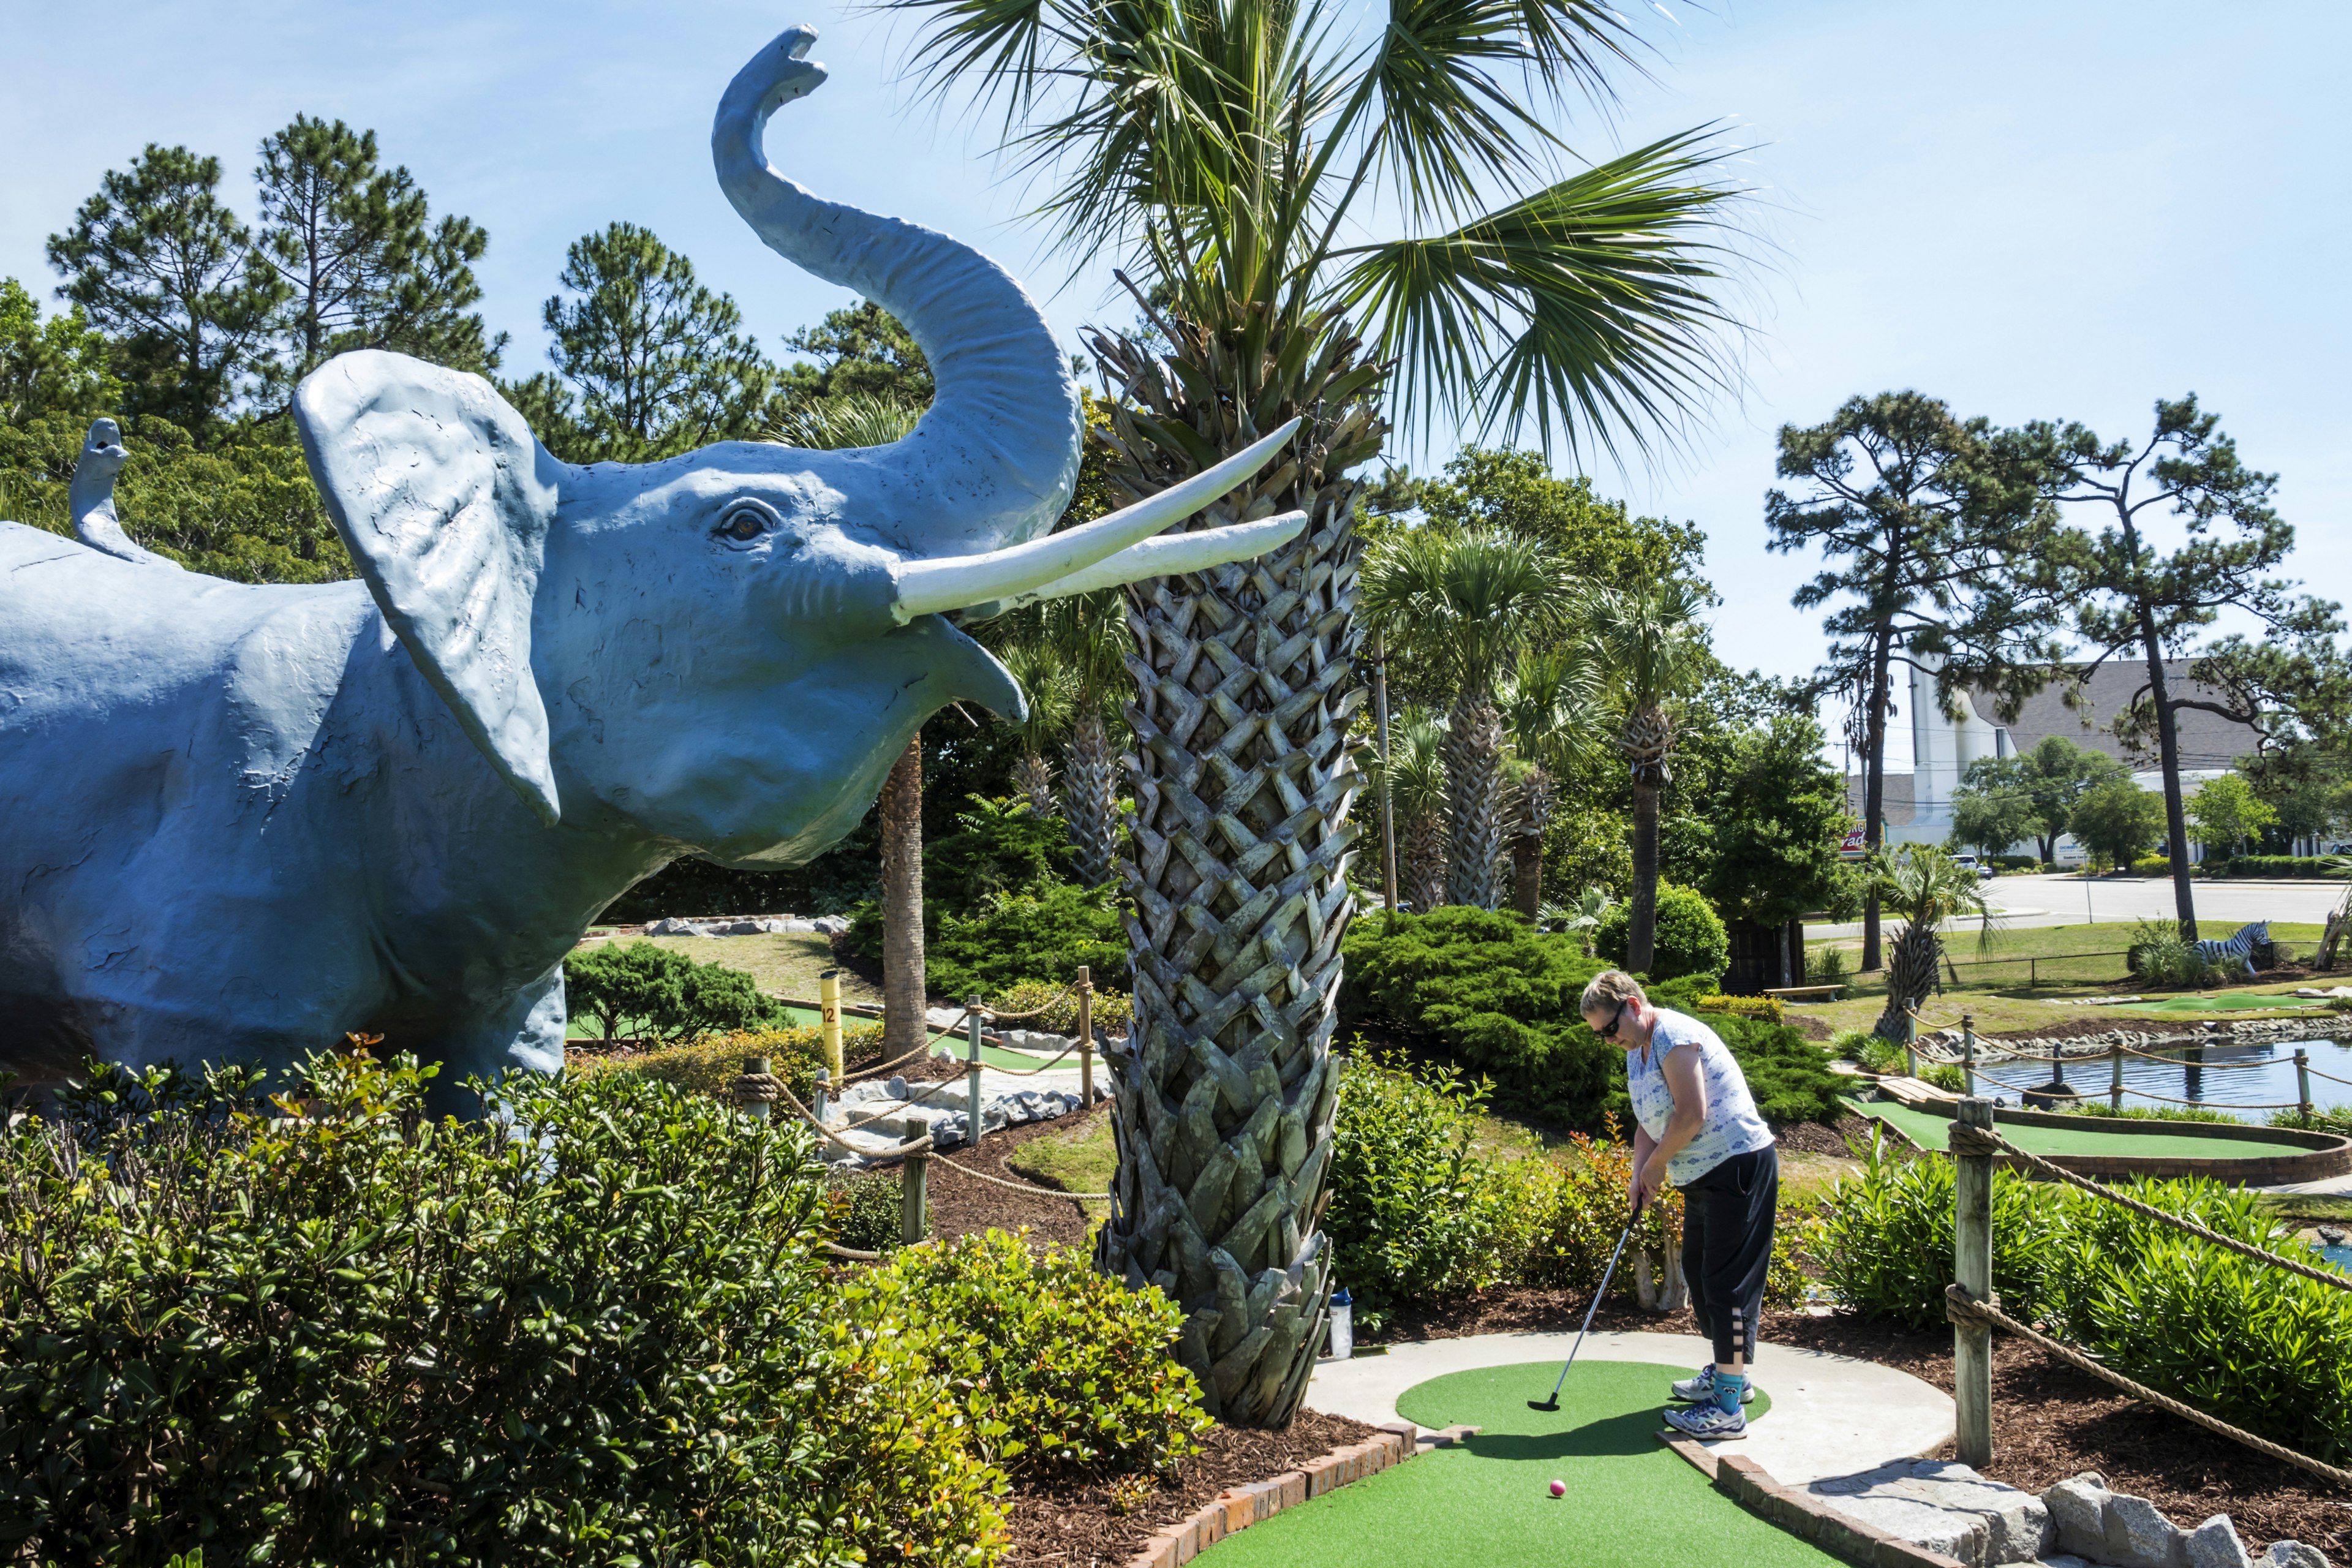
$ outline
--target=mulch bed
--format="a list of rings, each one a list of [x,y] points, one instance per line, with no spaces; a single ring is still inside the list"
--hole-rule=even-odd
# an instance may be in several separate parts
[[[931,1158],[927,1179],[927,1203],[932,1235],[944,1239],[994,1228],[1009,1231],[1027,1226],[1034,1241],[1082,1245],[1087,1238],[1088,1222],[1079,1202],[1036,1189],[1034,1180],[1011,1170],[1005,1159],[1033,1139],[1076,1131],[1093,1119],[1110,1114],[1108,1101],[1086,1111],[986,1134],[977,1152],[962,1147]],[[1034,1191],[1014,1191],[971,1178],[961,1172],[965,1165],[1003,1180],[1027,1183]]]
[[[1115,1568],[1130,1559],[1157,1530],[1181,1521],[1227,1488],[1270,1479],[1343,1445],[1364,1440],[1376,1429],[1348,1418],[1302,1409],[1288,1428],[1276,1433],[1216,1426],[1202,1436],[1202,1452],[1185,1460],[1152,1491],[1125,1497],[1115,1484],[1093,1483],[1016,1490],[1010,1507],[1011,1546],[1004,1560],[1013,1564],[1064,1564],[1070,1568]]]
[[[1874,1124],[1871,1120],[1849,1112],[1828,1123],[1811,1121],[1784,1124],[1773,1130],[1776,1140],[1784,1151],[1837,1156],[1853,1156],[1856,1146],[1868,1147]]]
[[[1994,1457],[1985,1474],[2035,1493],[2083,1471],[2099,1471],[2116,1491],[2147,1497],[2186,1530],[2217,1513],[2228,1513],[2252,1552],[2277,1539],[2294,1539],[2319,1548],[2339,1563],[2352,1560],[2352,1503],[2315,1479],[2127,1396],[2013,1340],[1994,1336]],[[1768,1317],[1763,1340],[1874,1361],[1910,1373],[1948,1393],[1954,1388],[1950,1330],[1916,1330],[1846,1316],[1774,1312]],[[1399,1313],[1381,1337],[1389,1342],[1509,1331],[1574,1331],[1591,1301],[1590,1292],[1498,1288],[1430,1310]],[[1696,1333],[1691,1313],[1660,1314],[1612,1300],[1594,1316],[1594,1330]],[[1933,1457],[1952,1458],[1948,1445]]]

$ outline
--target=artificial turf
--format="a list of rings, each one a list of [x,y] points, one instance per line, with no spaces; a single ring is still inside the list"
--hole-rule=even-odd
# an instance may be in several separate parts
[[[2028,1152],[2044,1155],[2125,1155],[2215,1158],[2242,1158],[2309,1152],[2302,1146],[2263,1138],[2252,1127],[2245,1137],[2214,1138],[2186,1137],[2158,1131],[2124,1131],[2123,1127],[2162,1127],[2161,1121],[2110,1122],[2080,1130],[2003,1122],[1998,1128],[2003,1136]],[[1893,1102],[1847,1102],[1857,1114],[1881,1119],[1897,1127],[1925,1148],[1945,1150],[1953,1120]]]
[[[1548,1394],[1559,1370],[1554,1362],[1469,1370],[1420,1384],[1398,1400],[1400,1415],[1424,1426],[1476,1424],[1483,1431],[1454,1447],[1438,1449],[1276,1516],[1212,1547],[1202,1559],[1217,1568],[1360,1568],[1368,1563],[1412,1563],[1417,1568],[1488,1568],[1568,1563],[1586,1568],[1827,1568],[1835,1559],[1738,1507],[1656,1440],[1669,1383],[1691,1369],[1591,1360],[1570,1370],[1557,1413],[1529,1410],[1525,1401]],[[1569,1487],[1562,1499],[1548,1493],[1555,1477]],[[1750,1420],[1769,1407],[1760,1389]]]

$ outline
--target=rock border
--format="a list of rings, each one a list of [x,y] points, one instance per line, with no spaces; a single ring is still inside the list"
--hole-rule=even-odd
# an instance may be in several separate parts
[[[1181,1521],[1158,1530],[1123,1568],[1178,1568],[1225,1537],[1323,1494],[1365,1479],[1432,1447],[1447,1447],[1482,1430],[1475,1426],[1458,1426],[1424,1433],[1409,1422],[1382,1423],[1375,1437],[1335,1448],[1297,1468],[1261,1481],[1227,1489]]]
[[[1969,1568],[1959,1561],[1832,1510],[1804,1489],[1782,1487],[1756,1461],[1742,1455],[1717,1456],[1699,1441],[1668,1428],[1660,1430],[1659,1440],[1707,1478],[1717,1490],[1774,1525],[1859,1568]]]

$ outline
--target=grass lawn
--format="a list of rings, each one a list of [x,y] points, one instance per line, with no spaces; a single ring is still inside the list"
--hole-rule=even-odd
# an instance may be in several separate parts
[[[1371,1563],[1409,1563],[1420,1568],[1492,1568],[1571,1563],[1587,1568],[1828,1568],[1833,1558],[1741,1508],[1656,1440],[1665,1385],[1685,1370],[1633,1363],[1580,1360],[1565,1384],[1558,1413],[1531,1411],[1525,1403],[1551,1388],[1558,1363],[1477,1369],[1432,1380],[1406,1392],[1397,1404],[1402,1416],[1429,1427],[1468,1423],[1483,1428],[1478,1435],[1288,1510],[1213,1546],[1198,1560],[1207,1568],[1354,1568]],[[1749,1419],[1769,1421],[1769,1393],[1760,1389]],[[1554,1478],[1565,1482],[1566,1495],[1554,1499],[1547,1489]]]
[[[2129,981],[2121,953],[2134,927],[2119,921],[2095,924],[1995,930],[1981,953],[1973,931],[1948,933],[1945,944],[1962,979],[1936,996],[1921,1011],[1930,1027],[1956,1024],[1965,1012],[1981,1031],[1998,1033],[2040,1028],[2074,1018],[2111,1016],[2125,1008],[2083,1006],[2084,998],[2140,990]],[[1837,1031],[1871,1028],[1885,1005],[1885,985],[1883,974],[1850,977],[1845,995],[1836,1003],[1791,1006],[1791,1016],[1820,1017]],[[2315,942],[2324,932],[2318,925],[2274,921],[2273,931],[2278,941]],[[1991,968],[1975,967],[1982,960],[2012,960],[2042,959],[2037,986],[2024,964],[2009,961]],[[1835,947],[1847,952],[1850,963],[1861,948],[1858,937],[1807,944],[1811,949]],[[2220,996],[2273,994],[2294,988],[2288,984],[2206,994]],[[2232,1005],[2228,1010],[2280,1012],[2278,1003]],[[2192,1007],[2199,1005],[2189,993],[2175,1000]]]
[[[761,989],[776,994],[813,1000],[818,996],[820,974],[835,966],[829,938],[816,933],[783,932],[724,938],[666,937],[627,939],[650,941],[658,947],[684,953],[700,963],[715,962],[751,973]],[[841,994],[845,1001],[879,1005],[880,992],[845,968],[840,973]],[[582,942],[583,948],[611,939],[592,936]]]
[[[1109,1192],[1118,1163],[1110,1110],[1107,1109],[1076,1127],[1031,1140],[1007,1157],[1006,1165],[1023,1176],[1066,1192]],[[1090,1223],[1108,1217],[1108,1202],[1083,1201],[1081,1206]]]

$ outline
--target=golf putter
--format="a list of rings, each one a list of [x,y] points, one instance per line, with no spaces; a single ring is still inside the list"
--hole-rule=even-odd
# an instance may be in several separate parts
[[[1547,1412],[1559,1410],[1559,1394],[1585,1337],[1600,1302],[1605,1297],[1614,1268],[1641,1214],[1641,1205],[1637,1204],[1604,1271],[1604,1275],[1573,1347],[1549,1398],[1545,1401],[1527,1401],[1529,1409]]]

